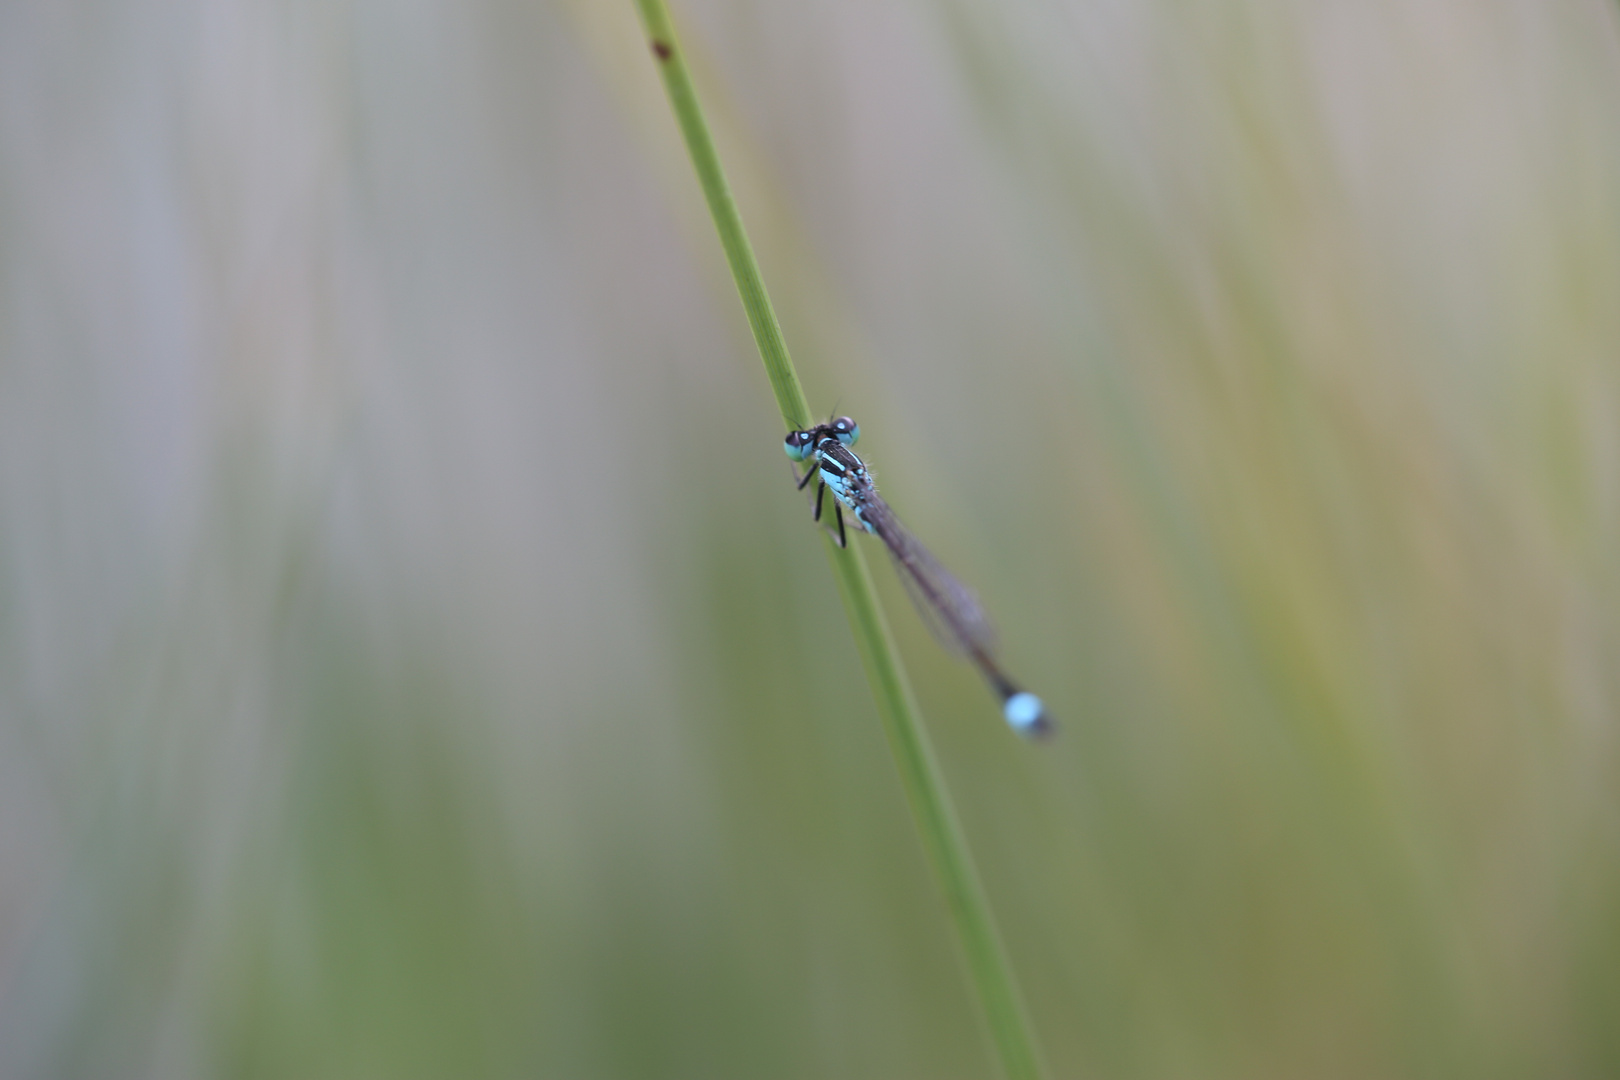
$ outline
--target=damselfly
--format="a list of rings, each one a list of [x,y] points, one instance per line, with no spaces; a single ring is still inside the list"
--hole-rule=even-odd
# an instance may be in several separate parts
[[[947,572],[902,524],[879,495],[865,464],[850,448],[859,438],[859,427],[850,417],[840,417],[810,429],[790,432],[783,443],[790,460],[811,464],[802,478],[793,470],[800,491],[819,476],[813,519],[821,521],[825,493],[829,487],[835,495],[836,537],[840,547],[847,545],[842,508],[848,507],[860,527],[884,541],[903,583],[922,617],[944,646],[972,661],[1001,700],[1006,721],[1021,734],[1032,737],[1048,736],[1054,729],[1039,698],[1014,684],[993,660],[994,630],[972,591]]]

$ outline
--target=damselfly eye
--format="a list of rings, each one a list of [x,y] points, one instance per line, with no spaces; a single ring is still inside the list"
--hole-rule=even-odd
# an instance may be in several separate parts
[[[837,418],[830,426],[837,439],[845,446],[853,445],[859,439],[859,428],[854,420],[846,416]]]
[[[814,439],[810,432],[804,431],[795,431],[788,434],[784,441],[784,450],[788,457],[795,462],[802,461],[805,457],[814,443]]]

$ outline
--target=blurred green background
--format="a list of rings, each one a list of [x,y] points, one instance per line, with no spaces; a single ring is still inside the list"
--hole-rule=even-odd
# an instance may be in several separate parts
[[[778,417],[629,0],[19,0],[0,6],[0,1074],[3,1078],[988,1077],[994,1068],[805,504],[790,488]],[[797,3],[681,0],[674,9],[814,407],[854,414],[886,495],[997,617],[1008,667],[1045,697],[1065,730],[1046,748],[1010,736],[973,672],[935,647],[876,550],[869,553],[1055,1078],[1606,1077],[1620,1075],[1620,11],[1608,0],[963,0]]]

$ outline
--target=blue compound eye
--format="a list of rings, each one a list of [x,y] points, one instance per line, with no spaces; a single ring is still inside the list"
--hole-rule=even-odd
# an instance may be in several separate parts
[[[845,446],[853,445],[859,439],[859,426],[851,417],[838,417],[830,426],[837,439]]]
[[[784,451],[791,460],[796,462],[804,460],[814,442],[813,436],[808,431],[796,431],[788,434],[784,441]]]

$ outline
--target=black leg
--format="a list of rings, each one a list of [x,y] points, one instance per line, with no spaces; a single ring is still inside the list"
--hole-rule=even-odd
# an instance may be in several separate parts
[[[798,490],[803,490],[812,478],[817,475],[818,470],[813,465],[802,478],[796,477]]]
[[[845,533],[845,528],[841,508],[841,504],[835,503],[835,514],[838,526],[838,543],[841,549],[847,546],[847,539]]]
[[[813,520],[819,522],[821,518],[826,487],[823,482],[818,488],[813,515]]]

